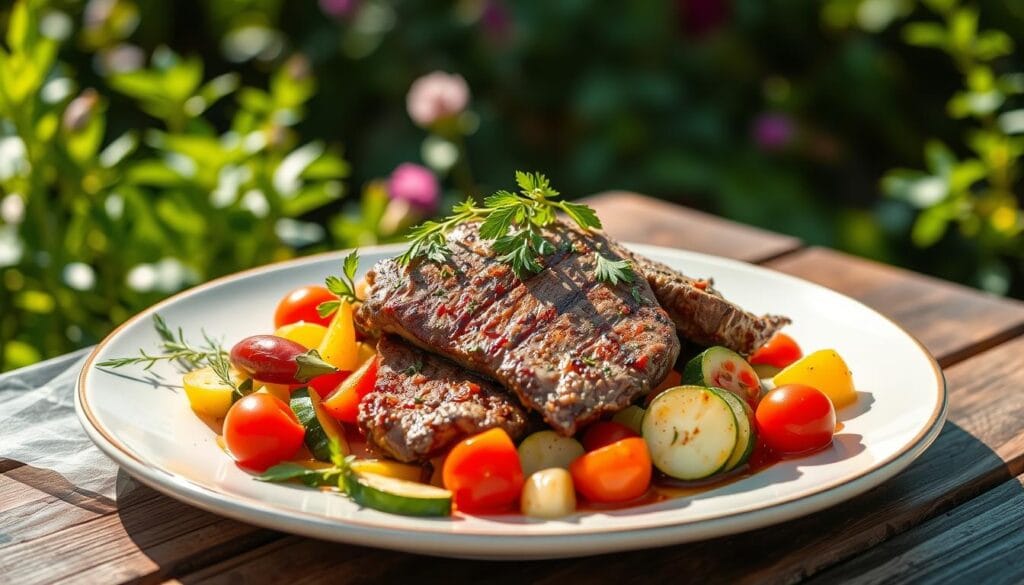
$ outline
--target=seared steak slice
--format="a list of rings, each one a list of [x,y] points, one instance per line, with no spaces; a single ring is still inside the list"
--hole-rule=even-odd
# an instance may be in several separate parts
[[[632,260],[635,268],[648,282],[662,307],[666,310],[683,337],[703,346],[723,345],[744,356],[748,355],[760,347],[791,320],[785,317],[773,315],[756,316],[744,310],[726,299],[713,288],[711,279],[697,280],[684,275],[666,265],[623,249],[621,253]]]
[[[358,422],[373,447],[401,461],[425,461],[437,455],[462,438],[496,427],[502,428],[515,440],[522,435],[527,425],[526,415],[514,399],[494,382],[468,372],[449,361],[423,351],[400,340],[384,337],[378,342],[379,368],[374,390],[360,401]]]
[[[447,235],[451,256],[443,264],[416,258],[405,268],[392,259],[379,262],[367,276],[368,296],[356,315],[361,329],[395,334],[492,378],[516,394],[524,405],[540,413],[548,425],[565,436],[606,412],[615,412],[657,385],[672,367],[680,349],[674,326],[643,279],[611,285],[595,280],[596,251],[613,258],[621,258],[613,243],[600,234],[581,232],[558,223],[545,232],[558,251],[544,258],[545,270],[523,281],[495,257],[490,242],[479,240],[477,223],[460,226]]]

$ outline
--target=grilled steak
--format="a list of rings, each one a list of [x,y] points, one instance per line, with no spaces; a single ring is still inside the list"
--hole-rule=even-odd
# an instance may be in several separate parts
[[[516,394],[525,406],[537,411],[552,428],[566,436],[603,413],[617,411],[658,384],[666,375],[680,351],[673,324],[643,279],[630,283],[606,284],[595,280],[595,251],[619,259],[615,245],[600,234],[583,233],[559,223],[545,233],[558,250],[542,260],[546,269],[522,281],[506,265],[497,261],[489,243],[478,238],[478,223],[460,225],[447,235],[451,257],[443,264],[416,258],[405,268],[392,259],[379,262],[367,276],[367,297],[357,314],[357,323],[365,330],[392,333],[494,379]]]
[[[425,352],[400,340],[383,337],[377,347],[380,362],[375,388],[360,401],[358,422],[369,442],[379,450],[401,461],[424,461],[441,453],[459,439],[496,427],[503,428],[514,440],[522,435],[527,425],[526,415],[513,397],[491,381],[468,372],[449,361]]]
[[[768,341],[775,333],[791,321],[787,317],[773,315],[755,316],[727,300],[713,288],[711,280],[697,280],[686,276],[663,264],[622,249],[622,255],[631,259],[635,268],[648,282],[662,307],[666,310],[682,336],[698,344],[707,346],[720,345],[727,347],[743,355],[748,355]]]

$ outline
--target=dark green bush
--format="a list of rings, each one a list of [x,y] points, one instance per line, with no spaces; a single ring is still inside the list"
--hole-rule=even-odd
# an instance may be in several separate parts
[[[637,190],[828,245],[1017,296],[1024,295],[1020,160],[1022,155],[1021,64],[1013,39],[1024,38],[1024,10],[1015,2],[942,0],[690,0],[614,3],[478,0],[433,3],[402,0],[321,0],[317,3],[274,0],[28,0],[0,10],[5,39],[0,57],[0,253],[0,363],[5,370],[95,342],[121,320],[172,292],[216,275],[314,250],[399,239],[404,228],[428,211],[394,195],[384,179],[403,162],[425,163],[438,176],[446,201],[503,186],[516,168],[542,169],[570,197],[618,187]],[[421,127],[405,111],[412,81],[435,70],[457,73],[469,82],[470,108]]]

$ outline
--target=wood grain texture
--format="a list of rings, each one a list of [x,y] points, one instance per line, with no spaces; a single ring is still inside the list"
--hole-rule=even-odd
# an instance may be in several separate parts
[[[402,575],[437,575],[454,582],[522,583],[531,582],[561,585],[567,582],[625,583],[641,575],[651,582],[674,580],[683,575],[694,582],[751,583],[791,583],[851,557],[914,526],[937,513],[962,503],[1024,470],[1024,393],[1016,391],[1024,385],[1024,373],[1015,357],[1024,354],[1024,337],[951,367],[947,372],[950,393],[950,420],[933,446],[909,469],[887,483],[859,497],[813,516],[752,532],[689,545],[571,560],[501,563],[438,559],[361,548],[345,549],[383,583]],[[327,577],[338,583],[361,583],[374,580],[360,572],[347,571],[350,561],[330,552],[339,545],[289,536],[263,551],[255,551],[181,579],[186,582],[222,581],[248,582],[264,575],[301,573],[312,581]]]
[[[72,580],[76,582],[119,583],[140,579],[187,573],[264,544],[280,536],[276,534],[214,515],[158,494],[148,488],[140,487],[141,496],[112,513],[89,515],[87,510],[64,509],[63,514],[78,514],[80,520],[69,525],[64,518],[55,523],[66,524],[61,530],[0,545],[0,582],[26,584]],[[51,519],[40,517],[39,525],[54,525]]]
[[[824,285],[859,300],[896,321],[922,342],[945,367],[1024,332],[1024,303],[985,294],[970,288],[823,248],[809,248],[768,262],[766,266]]]
[[[605,231],[614,238],[625,241],[679,248],[753,262],[760,262],[800,248],[800,239],[755,228],[638,194],[627,192],[607,192],[582,199],[596,210],[603,223]]]
[[[884,584],[912,583],[916,584],[975,583],[989,585],[1024,583],[1024,476],[1019,476],[958,507],[874,548],[854,559],[822,573],[811,580],[813,584],[825,583]]]

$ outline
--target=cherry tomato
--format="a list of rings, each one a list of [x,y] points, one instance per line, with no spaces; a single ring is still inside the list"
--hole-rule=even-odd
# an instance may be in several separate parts
[[[623,502],[640,497],[649,489],[652,473],[652,464],[646,443],[642,438],[635,437],[624,439],[585,454],[571,463],[569,469],[578,492],[588,500],[594,502]]]
[[[776,333],[766,344],[754,352],[749,358],[748,362],[752,365],[767,365],[779,368],[785,368],[802,357],[802,351],[798,344],[788,335],[784,333]]]
[[[259,471],[292,458],[303,444],[304,429],[288,405],[270,394],[254,393],[246,396],[236,402],[229,410],[224,420],[223,433],[226,447],[230,454],[241,466]]]
[[[257,335],[243,339],[234,345],[230,354],[231,363],[252,377],[261,381],[276,384],[291,384],[302,383],[315,376],[338,371],[332,365],[307,355],[306,364],[301,368],[296,358],[310,351],[299,343],[283,338],[271,335]]]
[[[592,424],[587,428],[581,442],[586,451],[593,451],[611,444],[623,439],[640,436],[634,430],[622,424],[609,421],[603,421]]]
[[[376,383],[379,358],[374,356],[344,380],[321,404],[326,411],[342,422],[357,423],[359,401],[372,391]]]
[[[453,501],[460,511],[470,513],[480,513],[501,511],[511,508],[518,500],[525,480],[517,450],[511,439],[503,429],[495,428],[461,441],[449,453],[444,463],[442,475],[445,488],[453,492]]]
[[[772,390],[765,395],[757,406],[755,415],[759,435],[770,448],[783,453],[799,453],[824,447],[831,442],[835,428],[836,421],[835,410],[832,403],[827,396],[816,388],[799,384],[788,384]]]
[[[337,389],[353,372],[338,371],[340,372],[324,374],[311,379],[308,383],[308,387],[319,395],[321,399],[325,398]]]
[[[326,301],[337,300],[338,297],[322,286],[311,285],[298,288],[287,294],[279,303],[276,309],[274,319],[275,328],[279,328],[285,325],[301,321],[327,326],[330,322],[330,316],[321,318],[317,310],[317,306]]]

